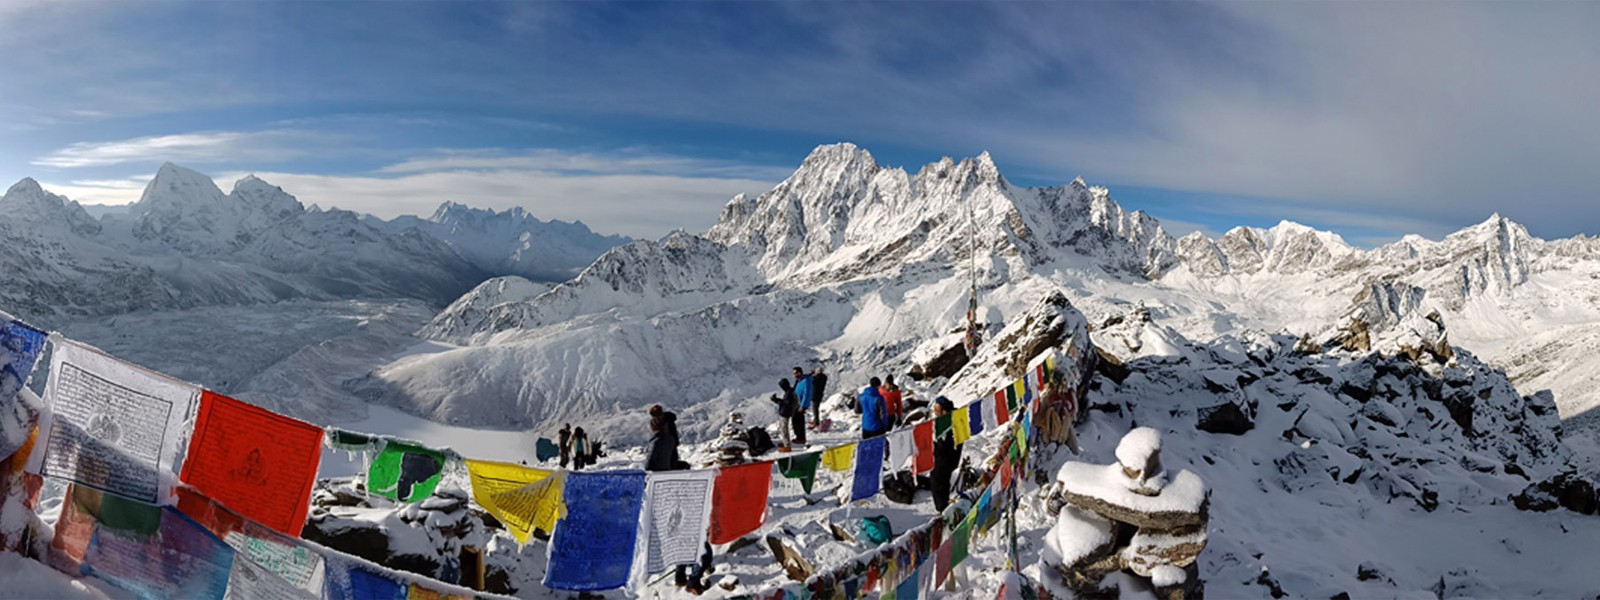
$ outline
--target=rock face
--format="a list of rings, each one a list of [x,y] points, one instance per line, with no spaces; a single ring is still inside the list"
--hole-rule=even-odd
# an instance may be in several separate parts
[[[1061,348],[1069,356],[1090,355],[1093,347],[1089,339],[1088,322],[1059,291],[1053,291],[1020,316],[1014,319],[998,334],[980,345],[976,354],[946,385],[942,393],[949,397],[971,397],[988,393],[1025,374],[1030,361],[1050,348]]]
[[[1107,576],[1122,569],[1150,581],[1164,599],[1199,598],[1203,585],[1194,567],[1206,545],[1209,514],[1209,491],[1199,477],[1184,469],[1168,483],[1159,462],[1160,436],[1153,428],[1136,428],[1124,437],[1116,450],[1117,464],[1103,465],[1069,462],[1057,474],[1057,489],[1069,504],[1060,511],[1057,523],[1047,535],[1044,559],[1061,576],[1062,582],[1077,594],[1096,595]]]

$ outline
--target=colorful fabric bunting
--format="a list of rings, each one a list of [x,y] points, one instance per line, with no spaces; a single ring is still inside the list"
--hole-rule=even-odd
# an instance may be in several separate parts
[[[893,596],[895,600],[918,600],[920,577],[920,570],[914,570],[894,589]]]
[[[553,531],[558,520],[566,514],[563,484],[565,480],[562,472],[525,467],[513,464],[465,459],[475,501],[502,522],[519,542],[526,543],[533,530]]]
[[[954,411],[952,415],[950,428],[954,436],[954,440],[957,445],[965,444],[967,440],[971,438],[970,421],[970,406],[965,406]]]
[[[925,421],[916,425],[913,430],[913,438],[916,449],[916,456],[915,471],[919,474],[931,471],[934,464],[934,454],[933,450],[934,440],[934,423]]]
[[[758,462],[758,463],[722,468],[715,482],[710,539],[711,544],[726,544],[760,528],[765,522],[772,470],[772,462]]]
[[[777,466],[781,475],[788,479],[798,479],[806,495],[812,493],[816,476],[822,457],[822,453],[809,453],[800,455],[794,455],[778,459]]]
[[[0,459],[0,551],[5,551],[21,553],[31,518],[22,514],[33,509],[43,482],[39,476],[26,473],[24,467],[35,446],[37,428],[30,424],[27,436],[21,446],[4,459]]]
[[[936,417],[933,422],[934,426],[934,435],[935,439],[943,438],[946,435],[952,433],[953,425],[953,413],[948,413],[944,415]]]
[[[409,591],[407,596],[407,600],[472,600],[472,596],[468,595],[436,590],[428,588],[416,583],[412,583],[409,587]]]
[[[234,566],[230,575],[229,596],[284,598],[309,596],[320,597],[324,588],[325,562],[321,552],[294,536],[285,535],[246,518],[189,487],[178,489],[177,510],[187,516],[232,547],[236,551]],[[235,592],[234,581],[248,589]],[[293,589],[293,593],[283,589],[286,585]]]
[[[28,472],[68,480],[148,504],[166,504],[169,499],[177,457],[187,445],[188,421],[193,418],[200,388],[123,362],[90,347],[70,341],[55,343],[44,401],[50,412],[41,420],[39,448],[30,459]]]
[[[84,559],[84,573],[104,579],[113,585],[133,593],[143,600],[155,600],[171,598],[224,598],[235,551],[191,519],[171,507],[157,510],[158,533],[154,535],[145,532],[118,528],[104,522],[96,527]]]
[[[1025,405],[1030,401],[1031,397],[1026,386],[1025,380],[1019,379],[1012,382],[1013,393],[1020,403]]]
[[[952,566],[951,562],[953,547],[953,540],[945,540],[938,548],[935,554],[935,569],[931,587],[936,588],[944,583],[950,574]]]
[[[418,502],[431,496],[441,478],[445,459],[442,452],[403,442],[392,442],[387,444],[374,460],[368,472],[368,489],[371,493],[403,502]]]
[[[329,427],[326,430],[326,443],[330,448],[347,452],[376,452],[381,450],[385,442],[381,437]]]
[[[825,451],[822,456],[822,462],[830,471],[839,472],[851,469],[854,463],[854,454],[856,450],[856,442],[842,446],[834,447]]]
[[[878,494],[881,488],[881,476],[886,444],[886,439],[882,436],[859,441],[854,468],[851,501],[868,499]]]
[[[1018,394],[1014,385],[1001,389],[1005,399],[1006,410],[1013,420],[1018,418],[1018,411],[1020,407]]]
[[[985,399],[980,399],[968,406],[970,435],[975,436],[980,434],[985,428],[984,418],[985,406]]]
[[[181,473],[181,480],[246,517],[288,535],[298,536],[303,528],[321,455],[323,429],[205,390],[201,397],[199,414]]]
[[[650,473],[647,478],[645,507],[646,567],[648,573],[660,572],[669,566],[694,563],[701,555],[710,524],[713,488],[718,473],[713,470]]]
[[[618,588],[626,585],[634,554],[647,475],[642,471],[619,471],[588,473],[578,471],[567,474],[564,489],[564,500],[569,514],[556,525],[550,545],[550,557],[543,583],[546,587],[568,591],[598,591]]]

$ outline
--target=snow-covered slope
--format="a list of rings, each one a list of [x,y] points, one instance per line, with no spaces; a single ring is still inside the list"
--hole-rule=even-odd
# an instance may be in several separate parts
[[[396,233],[414,228],[446,243],[479,269],[489,273],[520,276],[531,280],[559,282],[572,277],[609,249],[630,242],[629,238],[618,235],[605,236],[593,232],[583,222],[543,221],[517,207],[499,212],[448,202],[441,205],[429,219],[403,215],[387,222],[370,216],[365,220],[381,229]]]

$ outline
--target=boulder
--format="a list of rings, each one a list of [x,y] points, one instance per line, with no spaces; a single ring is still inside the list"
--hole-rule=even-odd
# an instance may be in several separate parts
[[[1254,423],[1239,405],[1233,402],[1225,402],[1218,405],[1199,409],[1196,428],[1209,433],[1220,434],[1241,435],[1253,429]]]
[[[1204,525],[1208,519],[1209,493],[1200,478],[1187,470],[1181,471],[1157,496],[1145,496],[1127,489],[1120,465],[1094,465],[1068,462],[1058,473],[1063,495],[1068,504],[1090,511],[1112,520],[1151,530],[1173,530]]]
[[[1143,495],[1156,495],[1164,481],[1160,458],[1160,433],[1150,427],[1140,427],[1132,430],[1122,438],[1116,450],[1116,456],[1124,474],[1137,486],[1133,490]]]
[[[1121,553],[1123,561],[1129,570],[1144,577],[1152,577],[1155,569],[1164,565],[1181,568],[1193,565],[1208,541],[1206,529],[1204,525],[1168,531],[1140,529]]]

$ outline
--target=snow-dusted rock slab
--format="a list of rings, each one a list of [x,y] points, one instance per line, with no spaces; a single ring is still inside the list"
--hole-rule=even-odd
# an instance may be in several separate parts
[[[1170,530],[1205,524],[1210,490],[1198,476],[1188,470],[1180,471],[1156,496],[1144,496],[1132,490],[1121,464],[1103,465],[1069,462],[1058,471],[1057,480],[1062,484],[1065,497],[1070,504],[1090,510],[1113,520],[1129,523],[1144,529]]]

